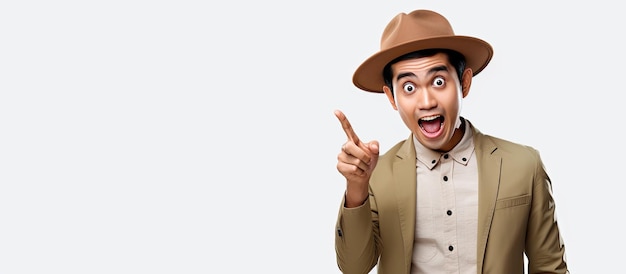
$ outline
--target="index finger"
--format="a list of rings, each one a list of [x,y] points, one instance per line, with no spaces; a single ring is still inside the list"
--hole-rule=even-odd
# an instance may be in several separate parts
[[[350,140],[356,144],[359,145],[360,141],[358,137],[354,131],[350,123],[344,113],[339,110],[335,110],[334,113],[340,122],[344,131],[346,134],[349,140]]]

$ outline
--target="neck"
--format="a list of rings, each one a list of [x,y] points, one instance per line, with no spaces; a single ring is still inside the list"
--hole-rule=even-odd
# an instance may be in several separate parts
[[[448,143],[437,151],[442,152],[447,152],[451,150],[460,142],[464,135],[466,128],[464,119],[461,116],[461,126],[455,130],[452,137]]]

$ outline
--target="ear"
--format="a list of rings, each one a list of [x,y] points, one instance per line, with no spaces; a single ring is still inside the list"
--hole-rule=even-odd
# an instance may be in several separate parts
[[[398,110],[394,97],[392,92],[388,86],[384,85],[383,88],[383,90],[392,106],[394,110]]]
[[[464,99],[468,94],[469,93],[473,75],[472,69],[470,68],[466,68],[463,73],[461,83],[461,85],[463,97]]]

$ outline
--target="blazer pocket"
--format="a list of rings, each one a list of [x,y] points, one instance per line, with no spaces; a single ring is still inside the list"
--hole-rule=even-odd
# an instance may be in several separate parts
[[[531,195],[527,194],[522,196],[509,198],[502,199],[497,201],[496,204],[496,210],[506,208],[517,206],[520,206],[529,204],[531,199]]]

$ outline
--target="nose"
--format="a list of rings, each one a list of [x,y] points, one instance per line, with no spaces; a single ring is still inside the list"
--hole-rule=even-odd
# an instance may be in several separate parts
[[[437,106],[437,102],[435,97],[433,96],[432,91],[427,88],[423,88],[419,90],[418,89],[417,104],[417,108],[426,110],[434,108]]]

